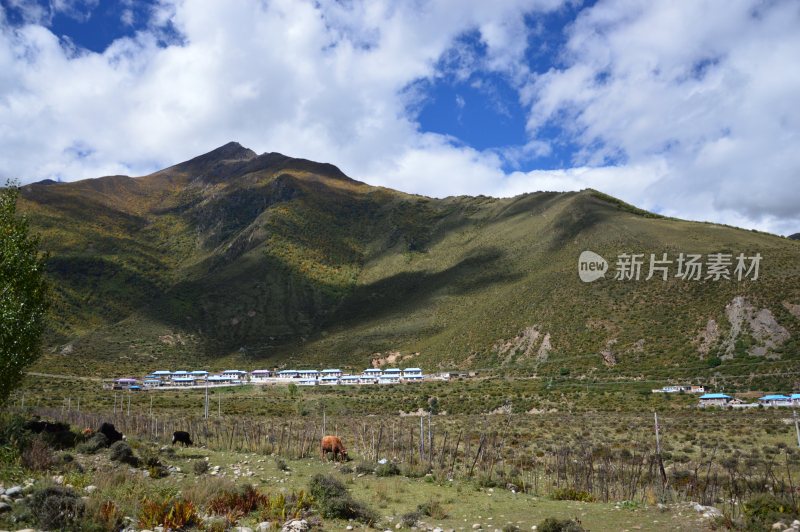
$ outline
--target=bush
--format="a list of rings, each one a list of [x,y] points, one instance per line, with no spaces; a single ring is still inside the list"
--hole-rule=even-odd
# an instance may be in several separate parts
[[[139,452],[141,456],[141,462],[145,467],[150,468],[163,467],[163,465],[159,458],[158,454],[150,448],[145,447],[143,448],[139,448]]]
[[[109,440],[103,433],[95,433],[89,440],[77,446],[76,451],[83,454],[93,454],[109,446]]]
[[[376,465],[364,462],[361,462],[355,466],[355,471],[360,474],[371,474],[375,472],[375,466]]]
[[[589,492],[577,490],[573,488],[562,488],[554,490],[551,494],[551,498],[554,500],[565,500],[585,502],[595,502],[595,497]]]
[[[395,463],[391,462],[386,462],[377,466],[374,471],[376,476],[381,477],[395,476],[400,474],[400,469]]]
[[[402,515],[401,514],[400,521],[402,525],[408,528],[415,527],[422,517],[422,514],[418,511],[413,511]]]
[[[43,438],[37,437],[32,439],[26,448],[22,451],[21,458],[22,465],[28,469],[41,472],[49,469],[55,464],[55,458],[52,451]]]
[[[151,529],[157,526],[161,526],[167,529],[176,530],[197,526],[201,524],[201,520],[193,504],[189,501],[179,499],[175,500],[156,501],[145,498],[141,505],[139,519],[139,527]]]
[[[786,521],[790,522],[800,517],[800,509],[788,499],[769,494],[762,494],[753,498],[744,503],[742,508],[746,523],[748,529],[768,528],[774,523],[778,521]]]
[[[420,514],[431,517],[435,519],[446,519],[448,515],[446,511],[439,501],[433,499],[419,505],[417,509]]]
[[[585,529],[581,525],[580,520],[572,520],[568,519],[564,520],[560,520],[550,517],[538,525],[537,530],[540,532],[585,532]]]
[[[110,452],[109,456],[111,460],[127,464],[135,467],[139,465],[139,459],[134,454],[129,444],[124,441],[117,441],[110,448]]]
[[[377,514],[365,505],[352,499],[344,484],[334,477],[317,474],[310,481],[310,493],[318,506],[323,517],[345,519],[354,519],[369,524],[377,522]]]
[[[32,494],[29,505],[35,516],[39,527],[46,530],[81,530],[81,521],[85,511],[85,506],[83,501],[76,492],[69,488],[61,487],[48,487],[36,491]]]
[[[200,476],[206,473],[209,469],[209,463],[204,460],[198,460],[193,463],[193,470],[196,475]]]
[[[253,485],[246,485],[231,491],[224,491],[208,503],[207,508],[208,512],[212,514],[229,516],[228,517],[232,523],[268,503],[269,498],[261,493]]]
[[[275,457],[274,461],[276,466],[278,470],[283,471],[287,471],[290,469],[289,468],[287,464],[283,459],[279,457]]]

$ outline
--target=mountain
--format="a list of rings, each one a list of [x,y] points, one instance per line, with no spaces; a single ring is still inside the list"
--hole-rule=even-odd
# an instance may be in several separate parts
[[[435,199],[368,185],[350,178],[334,166],[272,153],[258,154],[234,142],[203,155],[144,177],[110,176],[70,183],[36,183],[23,187],[20,206],[50,254],[49,271],[57,298],[42,367],[112,375],[163,368],[238,365],[246,368],[322,364],[360,369],[371,363],[414,365],[431,372],[440,368],[486,368],[511,374],[600,379],[735,377],[755,385],[770,372],[793,380],[800,352],[800,243],[772,235],[718,225],[663,218],[593,190],[565,193],[541,192],[500,199],[482,196]],[[679,253],[730,254],[735,265],[737,255],[762,256],[758,280],[685,280],[675,277]],[[597,253],[610,263],[605,278],[586,284],[578,278],[578,256],[586,249]],[[646,256],[640,281],[613,279],[619,254],[640,252]],[[646,278],[651,253],[672,260],[668,280]]]
[[[800,233],[796,233],[789,236],[788,237],[789,239],[796,240],[800,240]]]

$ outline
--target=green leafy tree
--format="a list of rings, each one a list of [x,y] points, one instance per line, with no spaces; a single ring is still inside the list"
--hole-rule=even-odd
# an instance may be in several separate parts
[[[45,256],[39,252],[39,237],[30,235],[26,217],[17,216],[16,207],[19,189],[14,183],[8,182],[4,188],[0,188],[0,404],[4,403],[15,386],[19,385],[24,369],[37,359],[40,353],[40,342],[44,326],[44,319],[48,304],[48,288],[44,273]]]

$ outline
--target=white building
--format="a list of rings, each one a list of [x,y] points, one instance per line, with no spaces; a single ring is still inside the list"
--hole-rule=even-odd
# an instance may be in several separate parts
[[[399,369],[390,368],[383,371],[381,376],[379,377],[378,382],[380,384],[392,384],[399,383],[402,376],[402,371]]]
[[[250,373],[250,382],[264,382],[268,380],[272,376],[272,372],[269,370],[255,370]]]
[[[299,378],[299,372],[295,370],[282,370],[277,372],[277,378],[282,379],[292,379]]]
[[[419,382],[423,380],[423,374],[421,368],[405,368],[403,371],[403,380],[406,382]]]

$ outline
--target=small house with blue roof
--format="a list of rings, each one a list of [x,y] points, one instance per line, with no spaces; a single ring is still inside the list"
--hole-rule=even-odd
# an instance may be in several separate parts
[[[724,406],[730,403],[733,399],[732,397],[726,394],[720,393],[707,393],[700,396],[699,399],[701,407],[718,406]]]
[[[759,403],[764,406],[792,406],[792,399],[788,396],[780,394],[768,394],[758,399]]]

